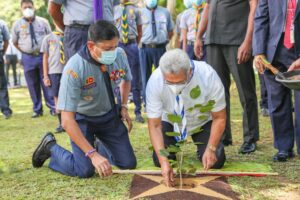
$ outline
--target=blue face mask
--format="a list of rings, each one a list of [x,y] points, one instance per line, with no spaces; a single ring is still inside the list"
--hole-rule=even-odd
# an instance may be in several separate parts
[[[146,0],[145,3],[146,1],[146,6],[151,9],[157,6],[157,0]]]
[[[190,8],[192,5],[192,0],[184,0],[184,4],[186,8]]]
[[[196,6],[200,6],[201,4],[205,2],[205,0],[193,0],[193,2]]]
[[[113,51],[102,51],[101,57],[98,58],[98,62],[103,63],[101,64],[109,65],[113,64],[116,59],[116,50],[111,50]]]

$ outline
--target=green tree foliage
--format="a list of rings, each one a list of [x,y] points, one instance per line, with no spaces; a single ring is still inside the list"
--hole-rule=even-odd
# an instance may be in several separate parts
[[[1,1],[0,2],[0,19],[4,20],[11,29],[13,23],[17,20],[22,17],[22,15],[20,7],[20,0],[5,0]],[[34,0],[34,1],[36,12],[37,15],[43,17],[47,19],[52,23],[52,22],[51,18],[47,12],[47,8],[48,2],[47,0]]]

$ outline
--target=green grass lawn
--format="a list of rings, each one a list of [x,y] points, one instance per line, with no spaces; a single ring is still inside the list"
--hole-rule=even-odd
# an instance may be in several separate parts
[[[14,89],[10,91],[11,106],[14,112],[13,117],[9,120],[4,120],[0,114],[0,199],[128,199],[132,175],[114,175],[109,178],[101,178],[97,175],[90,179],[83,179],[67,177],[49,170],[46,166],[39,169],[33,169],[31,163],[31,157],[32,153],[42,137],[48,131],[53,131],[57,125],[57,119],[49,114],[48,109],[45,108],[43,117],[36,119],[31,119],[32,108],[27,89]],[[273,163],[271,158],[275,151],[273,148],[273,138],[269,119],[260,117],[260,140],[258,144],[258,149],[254,154],[248,155],[241,155],[237,153],[239,148],[242,143],[242,111],[239,103],[238,96],[233,86],[232,95],[232,129],[234,141],[234,145],[226,148],[227,157],[228,163],[238,162],[257,163],[271,166],[274,172],[278,172],[280,176],[274,177],[253,178],[251,177],[233,177],[229,178],[229,182],[235,192],[240,194],[240,199],[300,199],[300,158],[293,159],[286,163]],[[147,149],[150,145],[146,123],[142,125],[135,123],[134,128],[130,136],[137,157],[139,161],[143,160],[151,157],[151,152]],[[59,144],[69,149],[69,140],[67,134],[55,135]],[[130,105],[131,113],[133,113],[133,105]]]

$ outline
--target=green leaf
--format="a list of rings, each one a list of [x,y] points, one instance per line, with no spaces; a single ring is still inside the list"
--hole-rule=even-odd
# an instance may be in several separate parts
[[[214,106],[216,102],[214,101],[216,100],[210,100],[207,105]]]
[[[200,115],[202,116],[198,116],[199,121],[200,120],[204,120],[208,119],[208,116],[204,115]]]
[[[168,152],[173,153],[177,153],[181,151],[182,150],[178,147],[174,145],[170,145],[167,149]]]
[[[162,149],[159,151],[161,156],[166,157],[167,157],[171,154],[165,149]]]
[[[204,107],[200,108],[200,112],[203,113],[210,112],[213,108],[213,106],[209,105],[205,105],[207,106],[202,106]]]
[[[192,99],[196,99],[197,98],[201,95],[201,91],[199,85],[198,85],[190,91],[190,96]]]
[[[167,116],[169,121],[173,123],[181,123],[182,119],[181,120],[181,116],[176,115],[172,114],[168,114]]]
[[[176,146],[180,146],[179,147],[187,143],[187,140],[182,140],[178,142],[177,141]]]
[[[154,151],[154,147],[153,146],[149,146],[151,147],[148,147],[149,152],[150,151]]]
[[[204,106],[201,104],[197,104],[193,107],[195,108],[199,109],[197,108],[202,108]]]
[[[188,168],[187,173],[191,175],[195,175],[197,169],[194,167],[193,167],[189,169]]]
[[[194,134],[201,132],[203,130],[202,127],[198,127],[194,129],[190,131],[189,130],[189,135],[192,136]]]
[[[177,136],[181,136],[181,134],[177,132],[166,132],[165,134],[170,137]]]
[[[187,109],[190,113],[191,112],[194,110],[194,107],[191,107]]]
[[[201,142],[195,142],[194,145],[205,145],[205,143]]]

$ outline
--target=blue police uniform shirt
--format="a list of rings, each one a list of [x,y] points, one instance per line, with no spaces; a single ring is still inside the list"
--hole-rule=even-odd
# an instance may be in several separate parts
[[[74,24],[89,25],[93,23],[93,19],[94,7],[93,0],[50,0],[50,1],[60,5],[64,5],[64,23],[66,26]],[[103,0],[103,19],[108,21],[113,22],[114,17],[113,12],[113,5],[115,5],[119,4],[119,0]]]
[[[3,50],[4,46],[4,41],[9,41],[10,37],[8,28],[6,24],[3,20],[0,20],[0,51],[3,51],[4,49]]]
[[[152,17],[152,11],[146,8],[141,9],[142,21],[142,35],[141,42],[144,44],[160,44],[167,43],[169,39],[168,37],[168,33],[173,31],[174,26],[173,23],[170,13],[166,8],[158,6],[155,10],[155,18],[157,34],[155,38],[152,33],[152,23],[151,25]]]
[[[105,83],[104,78],[99,66],[90,61],[91,57],[86,46],[72,57],[71,57],[64,69],[62,77],[58,100],[58,109],[63,111],[74,112],[88,116],[101,116],[107,113],[112,109]],[[119,91],[119,87],[118,87],[122,80],[131,81],[132,77],[128,62],[127,57],[123,49],[117,47],[117,57],[115,61],[112,65],[107,66],[108,73],[110,74],[112,86],[115,96]],[[125,74],[118,76],[116,74],[123,72]]]

